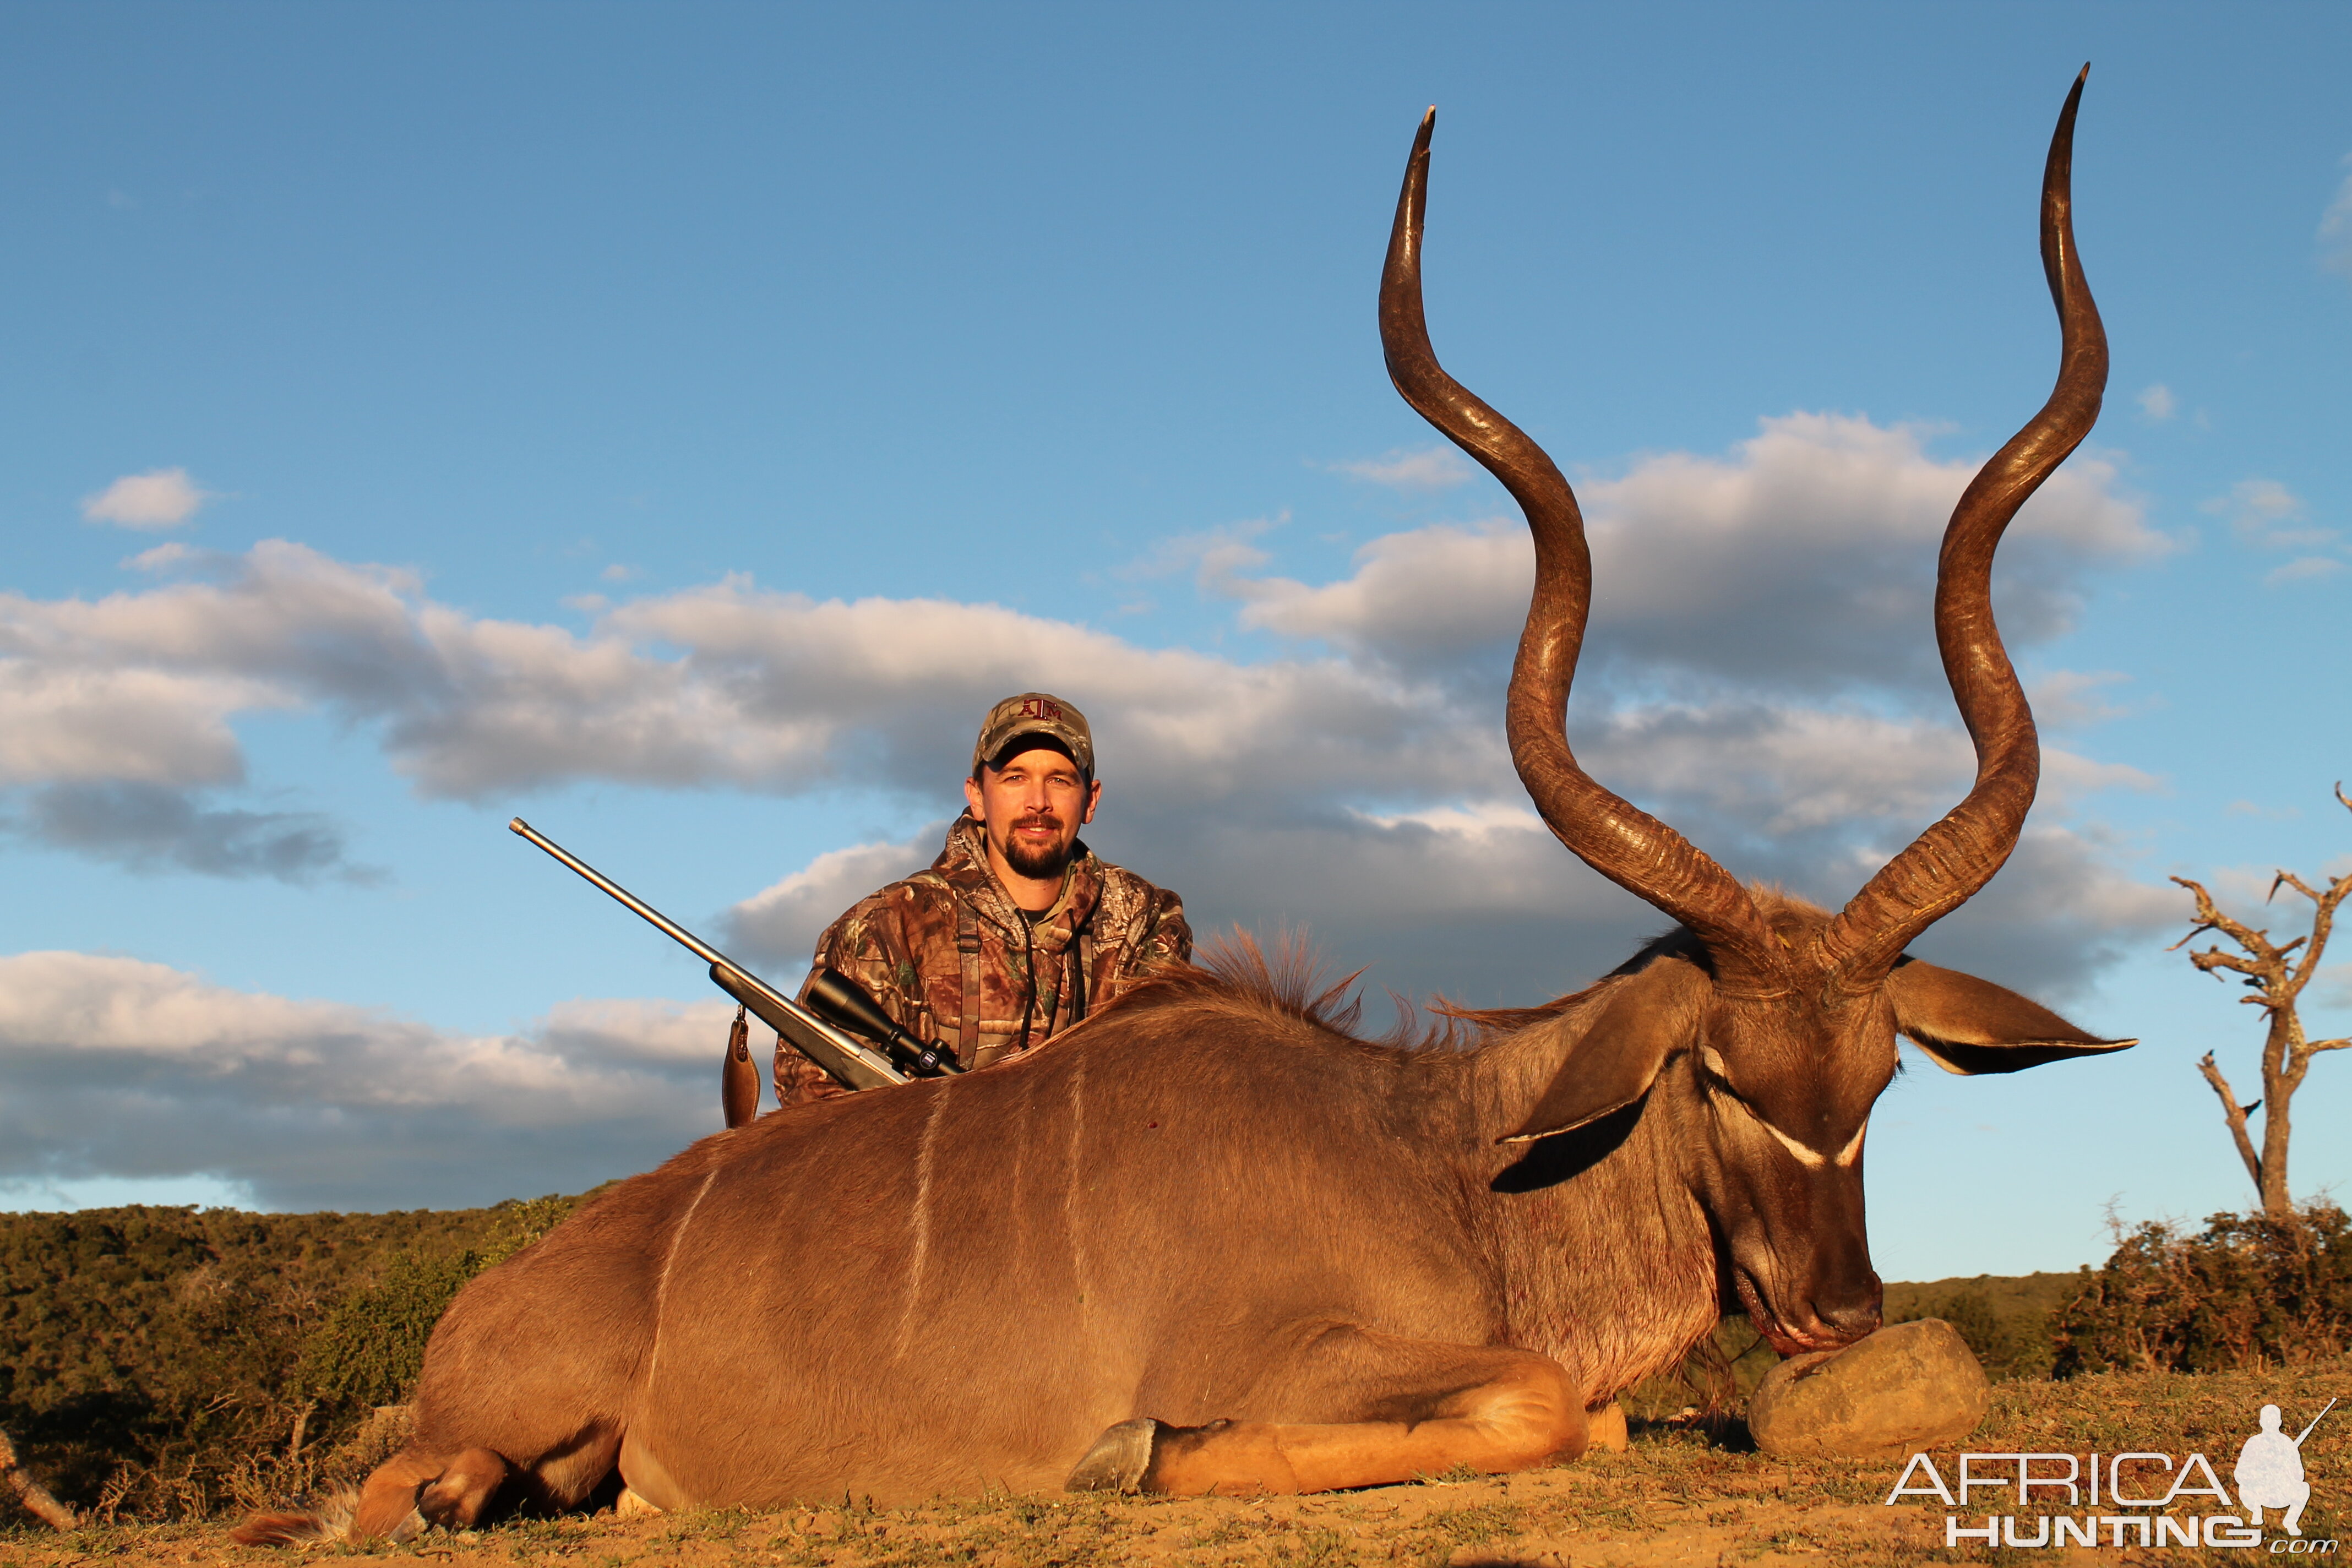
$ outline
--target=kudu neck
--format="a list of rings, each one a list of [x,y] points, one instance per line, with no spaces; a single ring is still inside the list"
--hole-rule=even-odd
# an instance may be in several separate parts
[[[1518,1144],[1496,1144],[1564,1069],[1583,1020],[1580,1007],[1515,1031],[1473,1051],[1465,1064],[1467,1115],[1456,1143],[1466,1197],[1504,1284],[1507,1342],[1553,1356],[1576,1372],[1595,1398],[1612,1393],[1675,1363],[1717,1322],[1721,1291],[1712,1233],[1684,1168],[1689,1142],[1676,1110],[1698,1091],[1685,1058],[1671,1058],[1645,1099],[1585,1127]]]

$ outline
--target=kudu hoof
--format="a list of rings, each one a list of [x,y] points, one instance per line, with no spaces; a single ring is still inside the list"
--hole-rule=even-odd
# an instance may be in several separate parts
[[[1072,1492],[1098,1490],[1134,1494],[1139,1490],[1152,1461],[1160,1435],[1168,1428],[1153,1418],[1140,1417],[1118,1423],[1107,1429],[1070,1472],[1064,1488]]]

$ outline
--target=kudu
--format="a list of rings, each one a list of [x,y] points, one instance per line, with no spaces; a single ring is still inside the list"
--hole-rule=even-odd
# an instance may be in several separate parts
[[[2036,734],[1988,602],[1994,546],[2015,510],[2092,427],[2105,375],[2105,338],[2071,238],[2068,174],[2079,79],[2053,138],[2042,198],[2042,251],[2064,335],[2055,395],[1967,488],[1942,546],[1934,621],[1952,689],[1980,760],[1974,787],[1835,915],[1736,879],[1674,831],[1592,781],[1569,750],[1563,718],[1588,607],[1589,557],[1571,489],[1540,448],[1439,369],[1423,328],[1419,261],[1431,121],[1421,125],[1396,214],[1379,308],[1389,368],[1405,399],[1508,487],[1535,532],[1538,579],[1507,700],[1518,773],[1552,832],[1583,860],[1679,923],[1591,988],[1528,1013],[1479,1015],[1458,1048],[1405,1048],[1358,1040],[1277,987],[1193,971],[1144,985],[1044,1048],[986,1070],[803,1106],[709,1138],[615,1189],[463,1291],[433,1334],[415,1402],[415,1439],[365,1482],[350,1532],[368,1537],[475,1521],[492,1502],[554,1509],[626,1490],[660,1508],[1076,1487],[1180,1493],[1310,1490],[1398,1481],[1457,1466],[1500,1472],[1583,1451],[1590,1411],[1687,1351],[1735,1299],[1782,1352],[1850,1343],[1880,1321],[1864,1224],[1864,1131],[1905,1034],[1955,1073],[2000,1072],[2116,1048],[2001,987],[1906,958],[1906,943],[1980,889],[2012,851],[2036,785]],[[296,1539],[317,1516],[267,1516],[244,1527],[248,1541]]]

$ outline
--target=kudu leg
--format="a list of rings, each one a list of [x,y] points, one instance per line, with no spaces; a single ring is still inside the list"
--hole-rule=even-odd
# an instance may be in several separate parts
[[[372,1473],[364,1484],[352,1521],[351,1538],[360,1541],[382,1539],[401,1542],[413,1539],[427,1528],[465,1529],[474,1526],[513,1471],[504,1458],[492,1450],[476,1447],[446,1459],[409,1451],[397,1455]]]
[[[1292,1493],[1395,1483],[1462,1467],[1489,1474],[1528,1468],[1554,1456],[1574,1458],[1586,1447],[1587,1426],[1581,1394],[1561,1365],[1535,1352],[1406,1340],[1347,1327],[1324,1333],[1244,1403],[1302,1418],[1278,1421],[1216,1421],[1198,1427],[1174,1427],[1149,1417],[1122,1423],[1105,1433],[1068,1479],[1069,1489],[1117,1489],[1171,1495]]]
[[[543,1457],[534,1468],[520,1469],[494,1449],[475,1446],[451,1455],[412,1447],[392,1457],[367,1477],[346,1522],[338,1527],[330,1514],[256,1514],[231,1534],[240,1543],[253,1546],[341,1538],[355,1542],[411,1541],[431,1527],[460,1531],[477,1526],[503,1491],[527,1507],[568,1507],[582,1501],[611,1470],[617,1440],[602,1430],[593,1430],[562,1450]]]
[[[459,1455],[417,1494],[416,1510],[431,1525],[451,1530],[469,1529],[479,1522],[485,1510],[512,1472],[503,1457],[487,1448],[472,1448]]]

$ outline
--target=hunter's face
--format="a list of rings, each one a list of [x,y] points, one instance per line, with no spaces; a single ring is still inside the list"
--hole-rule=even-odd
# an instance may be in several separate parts
[[[971,813],[982,824],[990,845],[1020,877],[1039,879],[1057,879],[1067,865],[1079,828],[1092,819],[1101,784],[1086,781],[1075,762],[1057,749],[1041,744],[1009,755],[1000,767],[983,765],[977,779],[966,780],[965,790]]]

